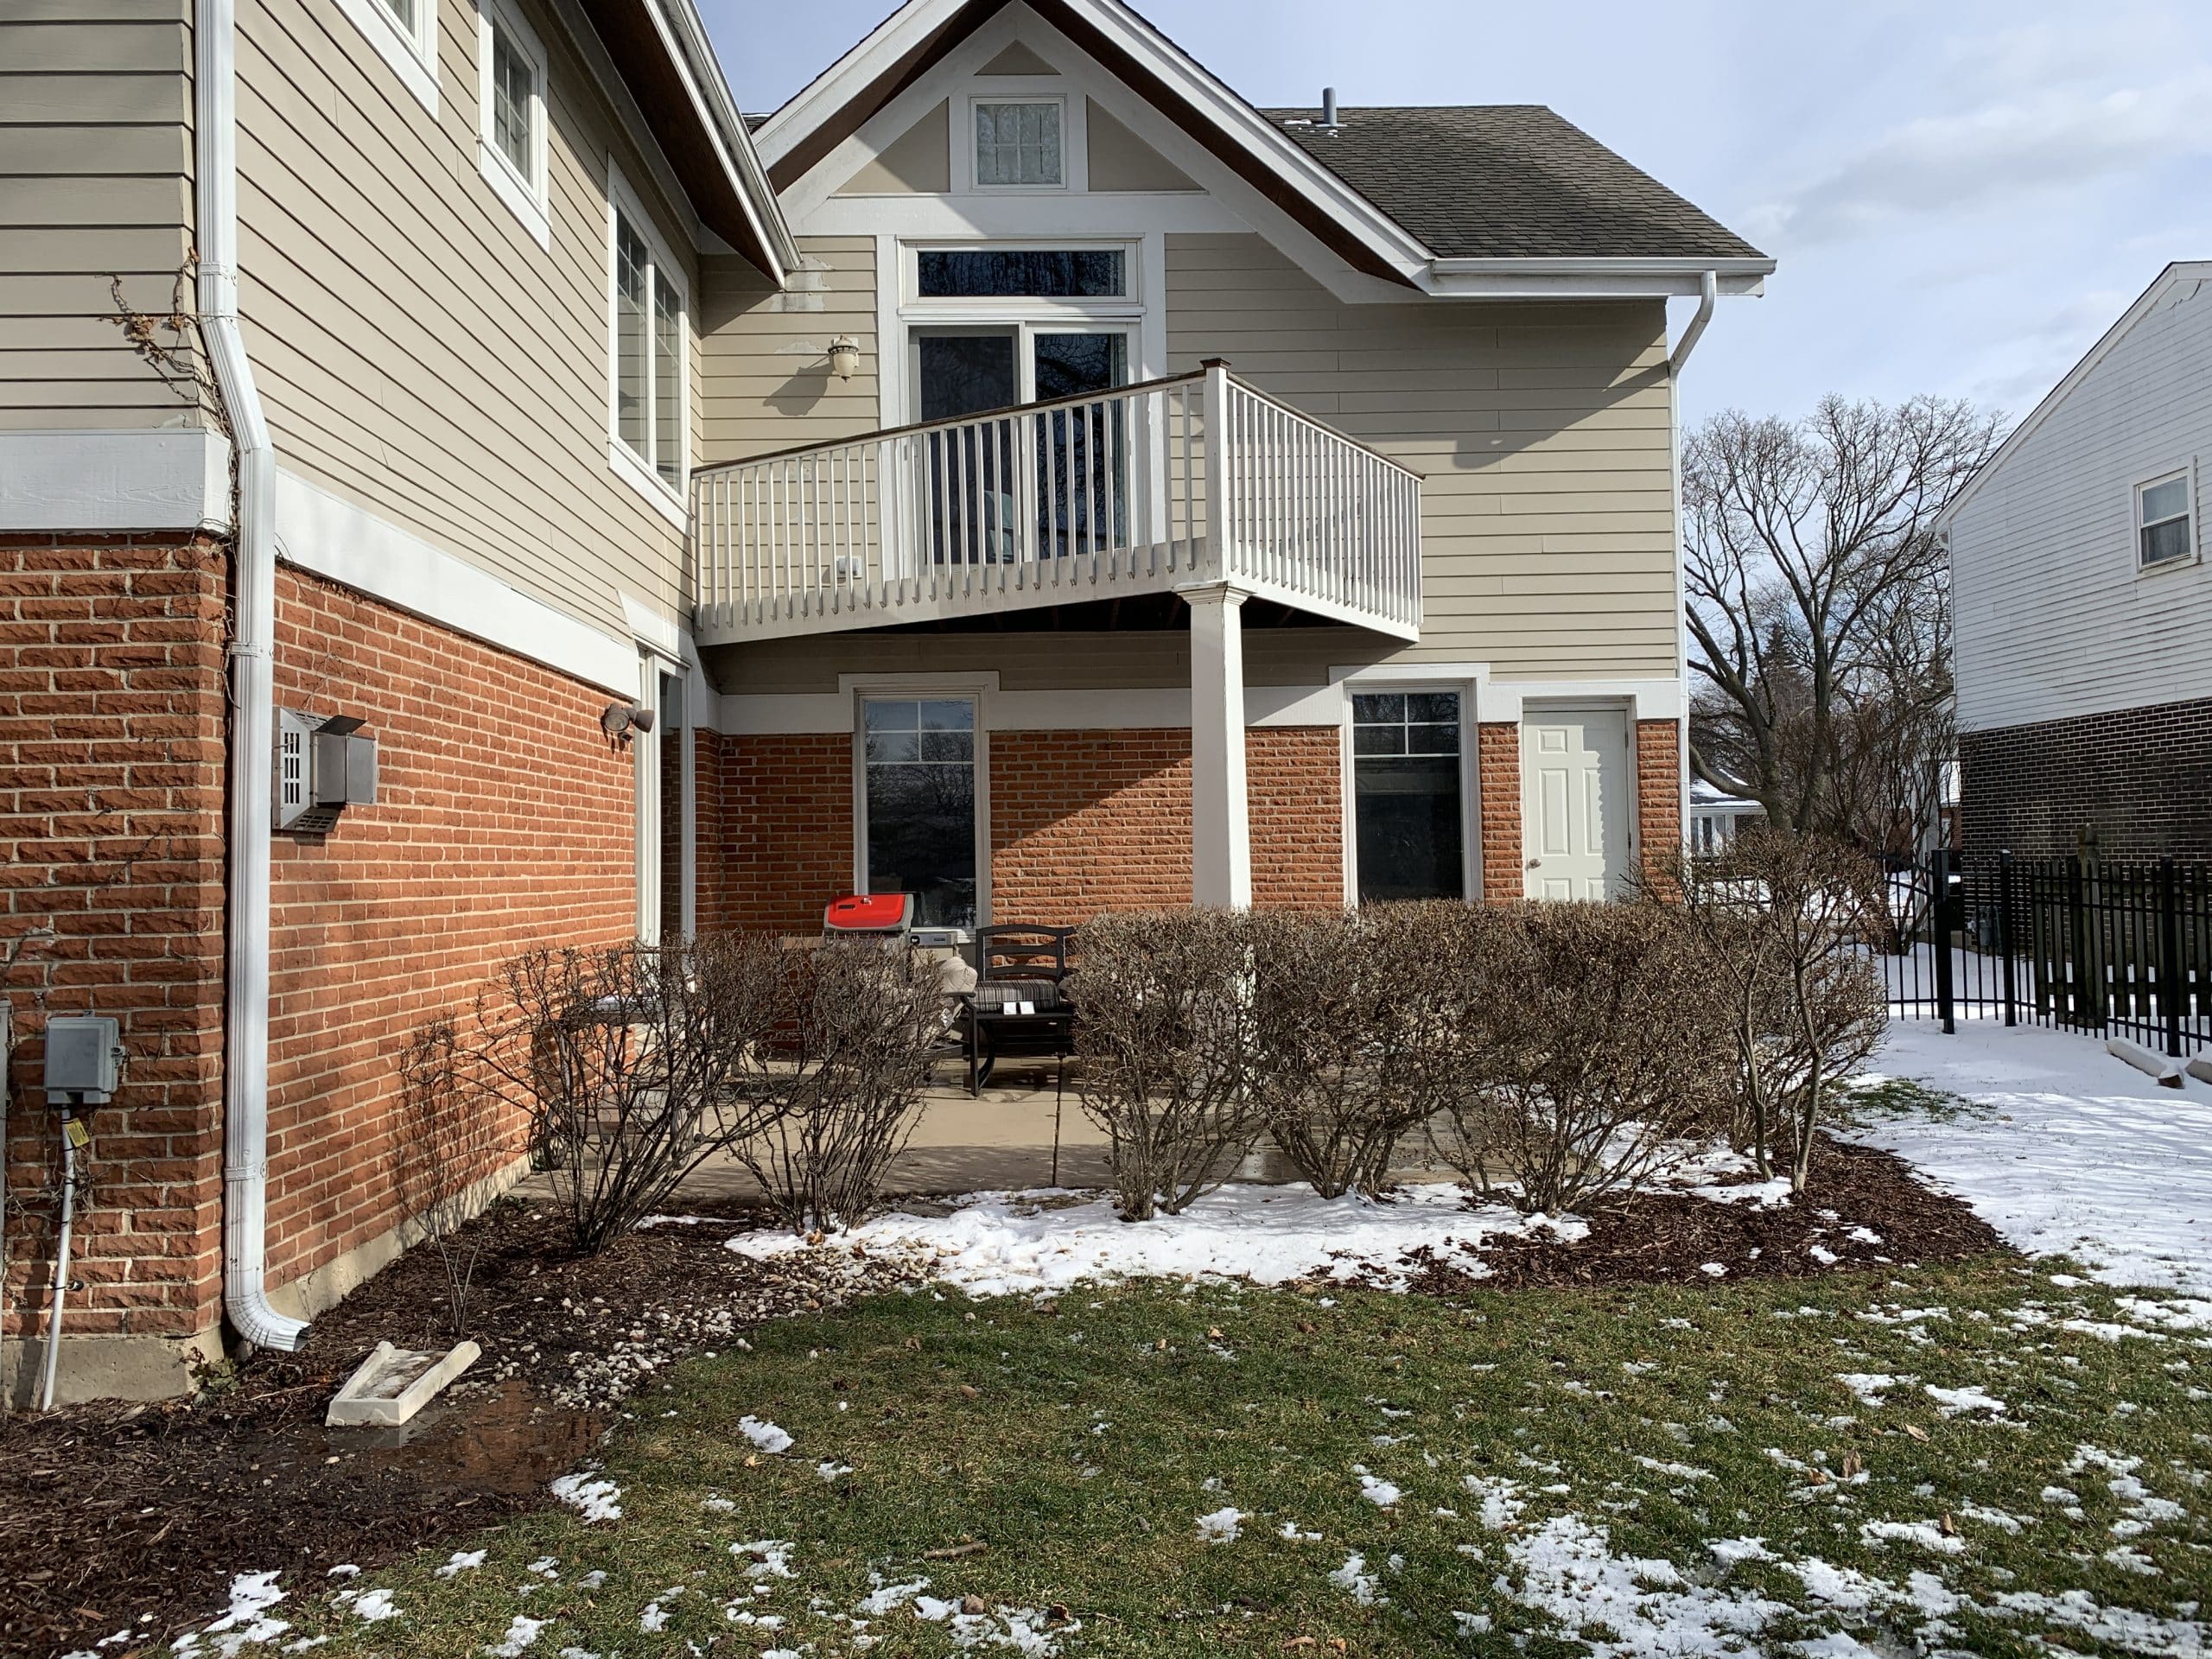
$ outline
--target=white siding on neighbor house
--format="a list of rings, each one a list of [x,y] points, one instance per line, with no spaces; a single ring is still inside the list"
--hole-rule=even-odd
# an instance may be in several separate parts
[[[191,0],[5,0],[0,6],[0,429],[149,429],[202,424],[199,399],[129,351],[116,324],[111,278],[121,278],[125,303],[137,311],[166,315],[189,246],[193,156]]]
[[[610,151],[682,269],[696,328],[699,277],[677,215],[655,192],[653,176],[549,5],[516,0],[547,49],[550,248],[543,248],[479,171],[477,8],[464,0],[438,5],[440,99],[435,116],[419,104],[335,0],[243,0],[238,27],[242,315],[282,466],[606,632],[628,637],[621,592],[681,616],[683,532],[610,466],[608,452],[607,188]]]
[[[2212,466],[2212,284],[2185,280],[2115,342],[1986,477],[1958,511],[1949,529],[1957,611],[1956,659],[1961,728],[1973,732],[2212,696],[2212,572],[2202,561],[2205,470]],[[2133,485],[2147,477],[2194,464],[2198,485],[2192,527],[2200,556],[2182,566],[2139,573],[2135,554]]]

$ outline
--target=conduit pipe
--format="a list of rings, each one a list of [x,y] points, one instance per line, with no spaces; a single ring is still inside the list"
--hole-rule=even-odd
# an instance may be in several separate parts
[[[74,1158],[75,1147],[70,1134],[73,1114],[65,1110],[60,1119],[62,1156],[62,1185],[58,1234],[39,1408],[41,1412],[50,1412],[54,1406],[72,1239],[76,1173]]]
[[[274,709],[272,652],[275,621],[274,447],[248,360],[238,319],[234,0],[197,0],[195,30],[196,199],[199,257],[198,301],[202,336],[229,420],[236,479],[232,554],[235,604],[230,659],[232,689],[225,1118],[225,1304],[238,1335],[257,1345],[290,1351],[303,1346],[308,1325],[277,1313],[267,1300],[265,1281],[270,906],[270,804]]]

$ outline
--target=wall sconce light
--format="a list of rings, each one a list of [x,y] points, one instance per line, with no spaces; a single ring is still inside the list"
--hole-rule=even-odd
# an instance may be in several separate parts
[[[832,339],[828,349],[828,357],[830,370],[838,378],[849,381],[859,366],[861,351],[858,340],[853,335],[842,334]]]
[[[608,705],[601,716],[600,724],[611,747],[627,747],[632,733],[651,733],[655,724],[655,712],[640,705],[615,702]]]

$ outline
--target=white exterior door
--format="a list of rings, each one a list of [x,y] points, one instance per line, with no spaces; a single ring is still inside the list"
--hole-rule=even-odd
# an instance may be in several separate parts
[[[1535,899],[1606,899],[1624,892],[1630,870],[1630,817],[1635,796],[1625,713],[1617,709],[1529,709],[1524,711],[1521,735],[1522,772],[1522,829],[1526,895]]]

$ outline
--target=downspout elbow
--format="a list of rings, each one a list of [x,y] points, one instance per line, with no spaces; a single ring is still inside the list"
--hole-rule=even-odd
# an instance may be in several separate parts
[[[1708,270],[1700,273],[1698,307],[1669,357],[1670,372],[1678,377],[1712,320],[1718,296],[1717,271]]]

